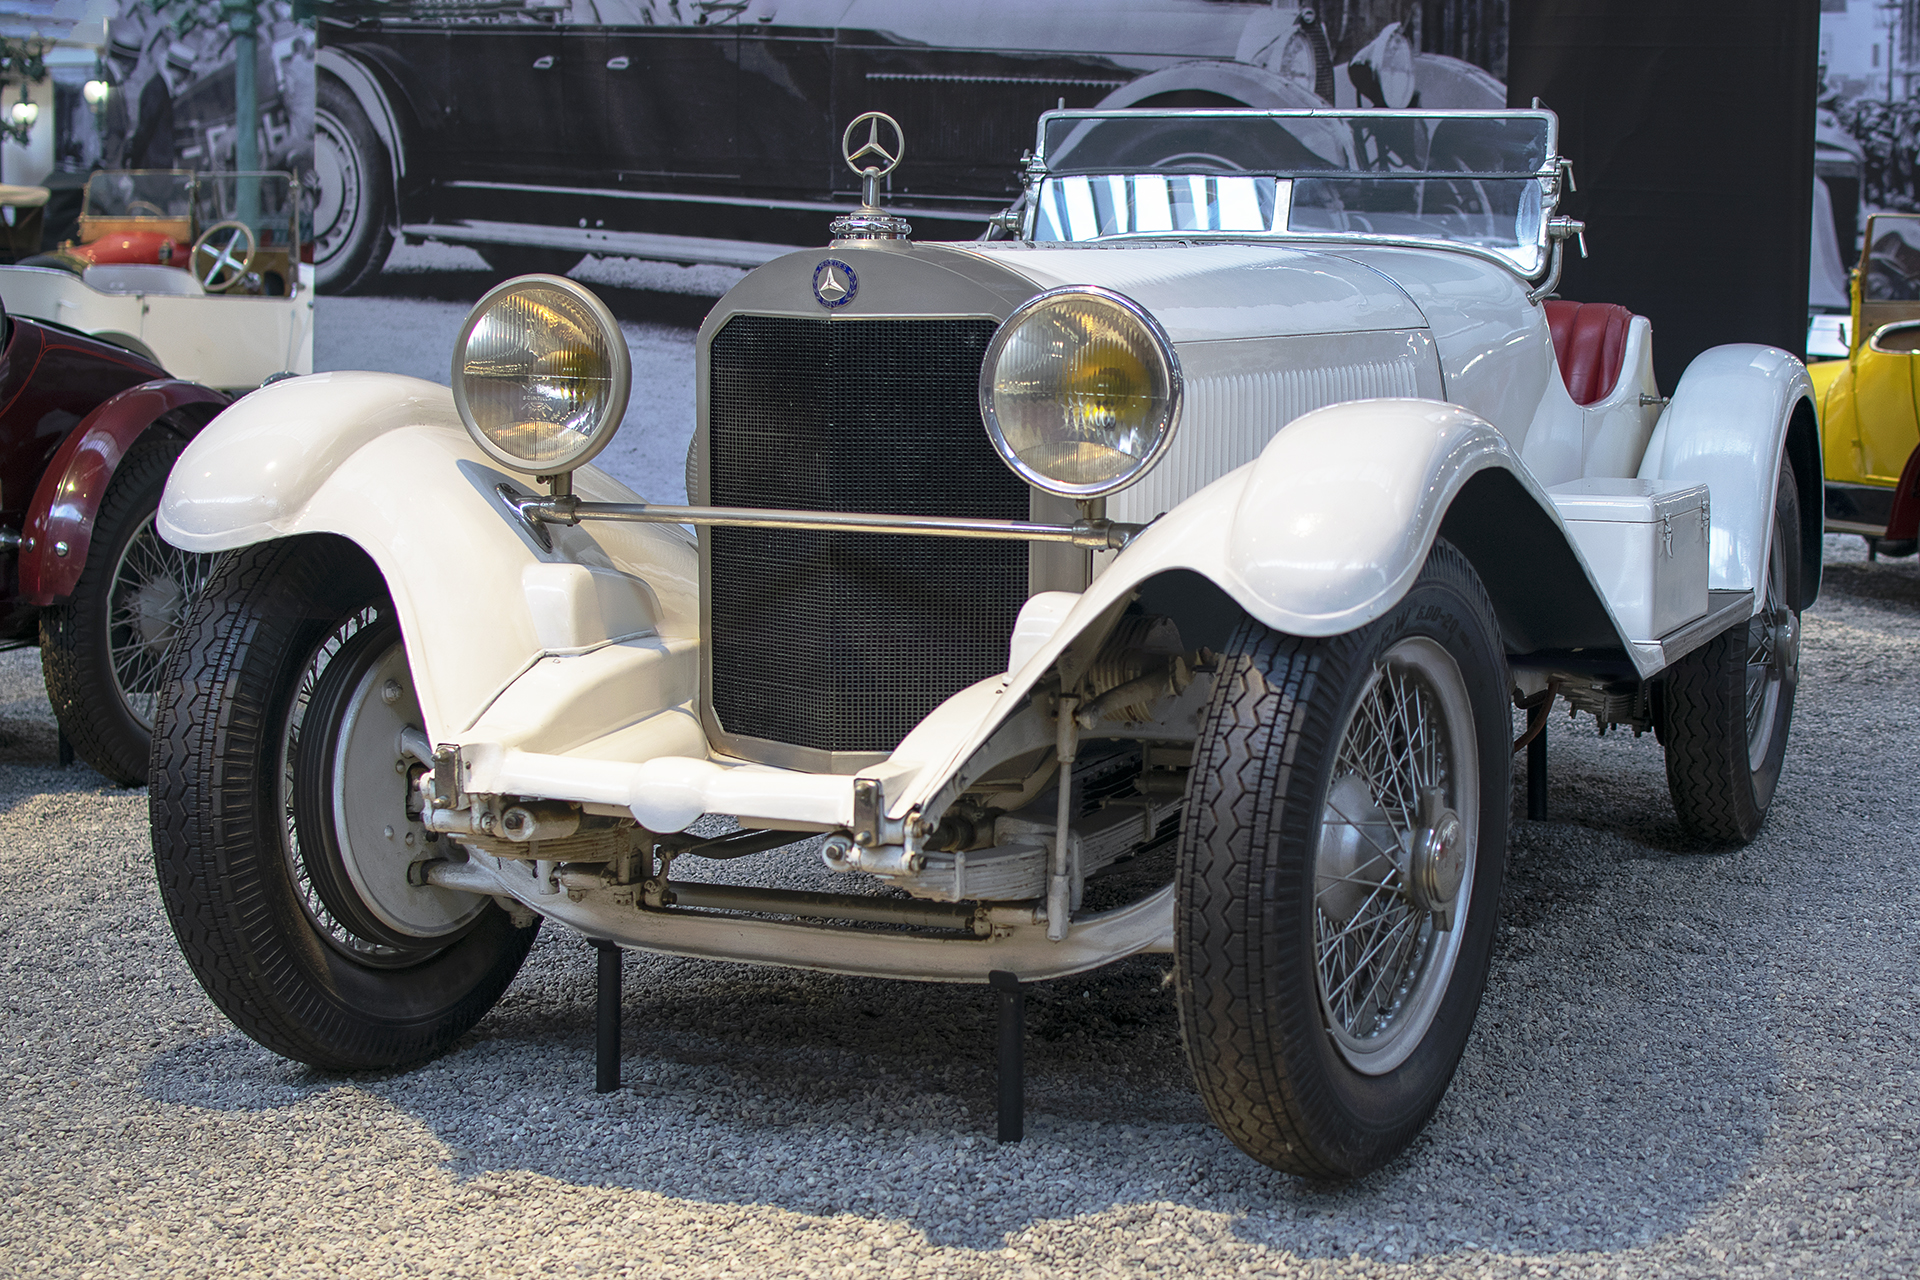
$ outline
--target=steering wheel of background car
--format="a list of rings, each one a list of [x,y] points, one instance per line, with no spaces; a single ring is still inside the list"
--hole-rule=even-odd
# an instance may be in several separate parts
[[[208,292],[223,292],[237,286],[250,270],[257,252],[257,240],[251,227],[240,221],[228,220],[217,223],[203,231],[192,248],[189,261],[192,274]]]
[[[127,207],[129,215],[161,217],[167,217],[167,213],[151,202],[143,200],[132,200]]]

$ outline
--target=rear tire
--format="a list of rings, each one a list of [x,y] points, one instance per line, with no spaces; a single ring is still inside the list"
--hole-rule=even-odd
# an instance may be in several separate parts
[[[323,293],[348,294],[364,290],[378,277],[393,246],[393,199],[391,163],[385,148],[353,94],[335,79],[322,75],[316,84],[314,158],[317,189],[313,214],[314,258],[317,288]]]
[[[145,784],[152,731],[166,655],[182,616],[212,572],[217,556],[181,552],[158,537],[154,518],[170,470],[185,444],[168,434],[151,433],[135,442],[116,470],[97,513],[84,569],[68,601],[42,610],[39,622],[43,674],[50,703],[76,755],[120,787]]]
[[[1485,591],[1464,556],[1442,541],[1409,594],[1388,615],[1353,633],[1322,639],[1291,637],[1245,621],[1227,644],[1197,747],[1181,838],[1176,911],[1179,1007],[1189,1060],[1211,1117],[1244,1152],[1274,1168],[1311,1178],[1353,1178],[1383,1165],[1414,1139],[1444,1095],[1467,1041],[1485,983],[1504,868],[1510,757],[1505,660]]]
[[[1674,663],[1663,679],[1661,728],[1670,794],[1680,822],[1695,835],[1720,844],[1742,846],[1757,837],[1776,788],[1788,737],[1799,664],[1799,512],[1796,479],[1791,462],[1783,459],[1775,497],[1767,578],[1758,612]]]
[[[408,883],[409,861],[435,856],[406,809],[407,773],[397,770],[396,724],[420,722],[411,677],[383,581],[362,552],[340,538],[316,536],[250,547],[226,556],[186,621],[170,662],[153,752],[150,810],[157,872],[166,913],[191,968],[215,1004],[247,1035],[283,1056],[331,1070],[389,1067],[440,1054],[485,1015],[517,972],[537,931],[517,928],[492,899]]]

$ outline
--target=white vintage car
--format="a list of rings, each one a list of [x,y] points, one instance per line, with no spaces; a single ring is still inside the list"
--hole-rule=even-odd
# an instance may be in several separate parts
[[[512,978],[542,917],[624,948],[923,981],[1058,978],[1142,952],[1171,953],[1190,1064],[1216,1121],[1253,1158],[1310,1176],[1351,1176],[1384,1163],[1419,1131],[1451,1080],[1485,984],[1505,861],[1516,701],[1539,728],[1556,697],[1604,722],[1657,731],[1679,817],[1709,842],[1751,840],[1780,773],[1797,675],[1797,615],[1818,592],[1821,458],[1806,370],[1782,350],[1730,345],[1701,354],[1667,400],[1654,384],[1649,322],[1612,306],[1549,301],[1572,222],[1554,212],[1566,177],[1551,113],[1052,112],[1042,120],[1021,215],[999,242],[917,243],[875,196],[901,145],[880,120],[860,121],[846,148],[868,191],[828,248],[777,258],[726,294],[701,328],[689,506],[651,505],[587,464],[622,419],[631,375],[619,328],[590,292],[557,276],[509,280],[477,304],[453,352],[453,388],[367,372],[291,379],[244,398],[190,444],[167,486],[159,528],[183,550],[230,553],[181,628],[156,735],[151,805],[160,881],[177,936],[207,991],[240,1028],[281,1054],[330,1069],[387,1066],[441,1052],[482,1016]],[[709,860],[796,844],[780,884],[712,884]],[[737,833],[693,834],[703,815],[732,815]],[[823,886],[795,889],[801,860],[819,858]]]
[[[52,323],[109,342],[158,364],[175,377],[235,394],[248,392],[272,375],[313,370],[314,267],[302,261],[299,219],[303,191],[290,174],[279,172],[201,173],[185,170],[96,171],[86,185],[76,241],[0,269],[0,295],[10,313]]]

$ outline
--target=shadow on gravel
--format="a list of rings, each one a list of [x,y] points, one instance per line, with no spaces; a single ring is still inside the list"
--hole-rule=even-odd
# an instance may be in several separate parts
[[[1838,596],[1857,601],[1866,601],[1920,608],[1920,561],[1908,557],[1904,560],[1872,562],[1863,561],[1827,562],[1822,568],[1822,603],[1827,603],[1829,596]]]
[[[601,298],[618,320],[697,329],[718,298],[701,295],[591,283],[588,287]],[[386,273],[376,277],[371,287],[354,296],[436,300],[472,304],[505,277],[495,272],[463,270],[430,270]]]
[[[144,1084],[152,1097],[192,1107],[246,1110],[299,1106],[334,1088],[361,1089],[428,1127],[448,1149],[447,1168],[461,1178],[512,1168],[589,1186],[635,1187],[683,1199],[906,1220],[935,1243],[990,1251],[1032,1224],[1129,1207],[1175,1206],[1227,1216],[1238,1235],[1305,1256],[1402,1259],[1461,1250],[1608,1250],[1681,1230],[1747,1168],[1765,1131],[1775,1066],[1754,1010],[1767,1006],[1762,971],[1725,931],[1743,910],[1737,880],[1705,874],[1627,836],[1562,823],[1516,824],[1509,918],[1479,1026],[1458,1078],[1428,1132],[1389,1170],[1344,1188],[1313,1186],[1255,1165],[1210,1127],[1186,1069],[1164,956],[1038,986],[1029,1004],[1029,1140],[1015,1148],[993,1143],[993,1011],[987,991],[633,956],[625,994],[624,1088],[610,1096],[591,1093],[593,953],[575,937],[546,937],[501,1005],[450,1055],[407,1072],[336,1078],[287,1064],[236,1036],[184,1045],[150,1064]],[[1565,789],[1578,794],[1587,767],[1569,746]]]
[[[1773,1123],[1797,1106],[1782,1060],[1835,1009],[1795,1009],[1775,983],[1781,966],[1821,964],[1793,934],[1836,925],[1793,915],[1814,901],[1852,921],[1884,894],[1886,847],[1905,848],[1893,800],[1834,812],[1830,778],[1867,772],[1878,737],[1862,736],[1835,657],[1853,645],[1834,628],[1809,630],[1808,700],[1766,830],[1746,849],[1713,852],[1688,839],[1671,814],[1659,744],[1554,718],[1549,821],[1527,822],[1517,769],[1508,884],[1491,981],[1465,1061],[1427,1131],[1387,1170],[1345,1188],[1307,1184],[1250,1162],[1208,1123],[1185,1066],[1165,957],[1147,957],[1037,988],[1029,1009],[1029,1140],[1014,1148],[993,1143],[993,1017],[988,992],[633,956],[628,969],[623,1090],[592,1094],[592,953],[578,938],[549,934],[498,1008],[448,1056],[410,1071],[349,1079],[304,1072],[234,1036],[183,1046],[151,1063],[144,1083],[151,1096],[199,1108],[309,1107],[329,1089],[359,1089],[426,1127],[447,1148],[446,1167],[458,1178],[516,1169],[582,1185],[640,1188],[681,1199],[905,1221],[936,1244],[992,1251],[1028,1226],[1120,1209],[1218,1213],[1238,1236],[1305,1257],[1402,1261],[1474,1250],[1522,1254],[1613,1251],[1676,1235],[1739,1197]],[[1835,603],[1920,601],[1920,575],[1883,566],[1827,565]],[[1857,902],[1832,888],[1862,858]],[[1872,1024],[1866,984],[1846,1016]]]

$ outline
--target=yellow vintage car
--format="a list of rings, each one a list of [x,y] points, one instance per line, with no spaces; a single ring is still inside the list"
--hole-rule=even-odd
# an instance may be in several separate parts
[[[1858,534],[1867,540],[1870,556],[1911,556],[1920,544],[1920,387],[1914,366],[1920,359],[1920,215],[1876,214],[1869,219],[1862,263],[1853,276],[1850,319],[1844,333],[1848,356],[1809,365],[1819,408],[1825,463],[1825,524],[1828,531]]]

